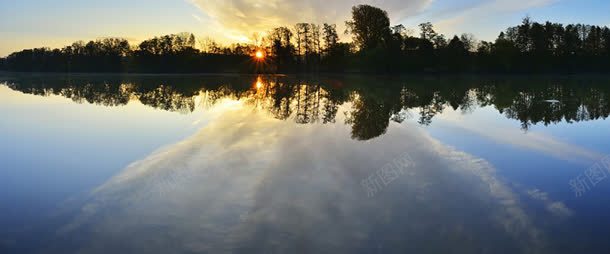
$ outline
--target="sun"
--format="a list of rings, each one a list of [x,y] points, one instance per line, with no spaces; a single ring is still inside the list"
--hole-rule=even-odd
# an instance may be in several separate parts
[[[264,59],[265,55],[264,52],[263,52],[259,50],[259,52],[258,50],[255,54],[255,58],[260,60]]]

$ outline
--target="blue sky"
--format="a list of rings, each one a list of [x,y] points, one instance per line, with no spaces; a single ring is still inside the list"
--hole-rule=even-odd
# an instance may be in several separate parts
[[[341,26],[348,17],[351,6],[362,3],[368,3],[388,10],[393,24],[401,23],[413,29],[421,22],[430,21],[436,25],[437,30],[449,36],[466,32],[474,34],[478,39],[491,40],[502,30],[517,23],[527,14],[535,20],[610,25],[610,2],[601,0],[396,0],[377,0],[365,1],[343,0],[231,0],[37,0],[1,0],[0,5],[0,57],[17,50],[41,46],[60,47],[77,40],[87,40],[105,37],[124,37],[135,43],[153,36],[188,31],[200,36],[210,36],[224,43],[248,41],[256,33],[263,33],[272,27],[283,25],[291,25],[297,22],[336,23]]]

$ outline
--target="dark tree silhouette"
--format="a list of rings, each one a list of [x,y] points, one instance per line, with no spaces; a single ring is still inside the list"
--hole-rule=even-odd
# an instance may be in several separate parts
[[[352,20],[346,22],[347,32],[353,35],[354,42],[359,49],[364,51],[373,49],[382,45],[384,40],[390,35],[390,21],[386,11],[380,9],[369,5],[359,5],[352,8]]]
[[[419,24],[419,37],[412,36],[405,27],[399,24],[392,27],[386,11],[370,5],[353,6],[350,20],[346,21],[347,31],[354,38],[352,43],[341,43],[334,24],[297,23],[292,29],[284,26],[270,30],[267,37],[250,44],[235,44],[223,46],[208,38],[197,40],[193,34],[185,33],[161,36],[146,40],[132,47],[127,40],[119,38],[109,38],[85,42],[80,41],[60,49],[40,48],[22,50],[0,59],[0,70],[28,72],[119,72],[142,73],[202,73],[217,72],[264,73],[321,72],[399,73],[428,73],[451,72],[492,73],[610,73],[610,28],[581,24],[561,24],[549,22],[539,23],[527,17],[518,25],[501,32],[495,41],[477,41],[471,34],[449,37],[436,32],[431,22]],[[269,59],[253,61],[252,56],[256,50],[263,50],[268,53]]]
[[[275,64],[280,72],[286,72],[290,71],[294,69],[295,61],[295,50],[291,42],[292,40],[293,34],[291,30],[285,27],[276,28],[270,33],[268,38],[271,44],[271,52],[274,58],[273,60]]]

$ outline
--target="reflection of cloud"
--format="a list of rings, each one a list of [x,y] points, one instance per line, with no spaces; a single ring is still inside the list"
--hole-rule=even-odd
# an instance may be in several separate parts
[[[567,207],[563,202],[554,201],[549,197],[548,193],[542,191],[538,189],[534,189],[527,192],[530,197],[536,200],[542,201],[545,205],[547,210],[551,213],[556,216],[563,217],[567,217],[573,214],[572,210]]]
[[[488,193],[501,204],[498,208],[498,213],[496,218],[505,228],[508,231],[515,234],[525,234],[532,239],[537,241],[539,232],[531,225],[528,217],[519,205],[515,194],[504,184],[495,177],[495,168],[488,162],[484,160],[446,146],[431,138],[431,143],[441,158],[450,158],[451,164],[450,169],[457,170],[462,170],[480,179],[484,193]]]
[[[254,32],[265,32],[273,27],[282,26],[290,26],[300,22],[323,23],[321,22],[334,23],[340,25],[348,18],[352,6],[363,3],[365,1],[353,0],[337,0],[333,1],[315,0],[292,1],[288,0],[235,0],[231,1],[221,0],[188,0],[196,6],[219,25],[218,30],[222,30],[224,34],[248,36]],[[421,11],[430,4],[433,0],[377,0],[365,2],[387,10],[391,18],[398,19]]]
[[[113,252],[113,248],[132,252],[161,253],[201,252],[220,253],[294,253],[298,251],[338,253],[368,252],[380,244],[404,253],[419,253],[470,252],[483,249],[495,253],[513,250],[520,253],[541,251],[542,238],[510,189],[496,178],[493,166],[485,161],[446,146],[430,137],[420,128],[394,124],[385,136],[366,142],[360,142],[349,139],[349,125],[299,125],[271,118],[246,106],[241,107],[234,105],[218,110],[213,120],[196,135],[131,165],[122,173],[96,190],[75,220],[61,231],[64,236],[77,235],[84,241],[83,252]],[[360,185],[360,181],[405,151],[413,157],[415,166],[373,198],[368,198]]]
[[[479,109],[476,114],[466,115],[461,114],[457,111],[449,110],[444,111],[442,115],[438,115],[436,124],[445,123],[451,124],[453,128],[468,130],[477,134],[500,142],[503,144],[508,144],[544,153],[565,161],[587,162],[598,160],[604,156],[600,153],[594,151],[558,140],[554,137],[546,134],[534,131],[529,131],[525,133],[514,126],[507,126],[510,120],[498,121],[498,115],[494,112],[489,112],[489,109]],[[476,117],[476,121],[471,119]],[[492,115],[484,115],[488,113]]]

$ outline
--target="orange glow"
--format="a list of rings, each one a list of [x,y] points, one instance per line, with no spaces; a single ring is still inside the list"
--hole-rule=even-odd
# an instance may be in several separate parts
[[[259,59],[260,60],[264,59],[265,55],[264,52],[263,52],[259,50],[259,52],[258,50],[255,54],[256,59]]]
[[[261,77],[257,77],[257,80],[255,84],[256,88],[256,89],[260,89],[264,87],[263,81]]]

